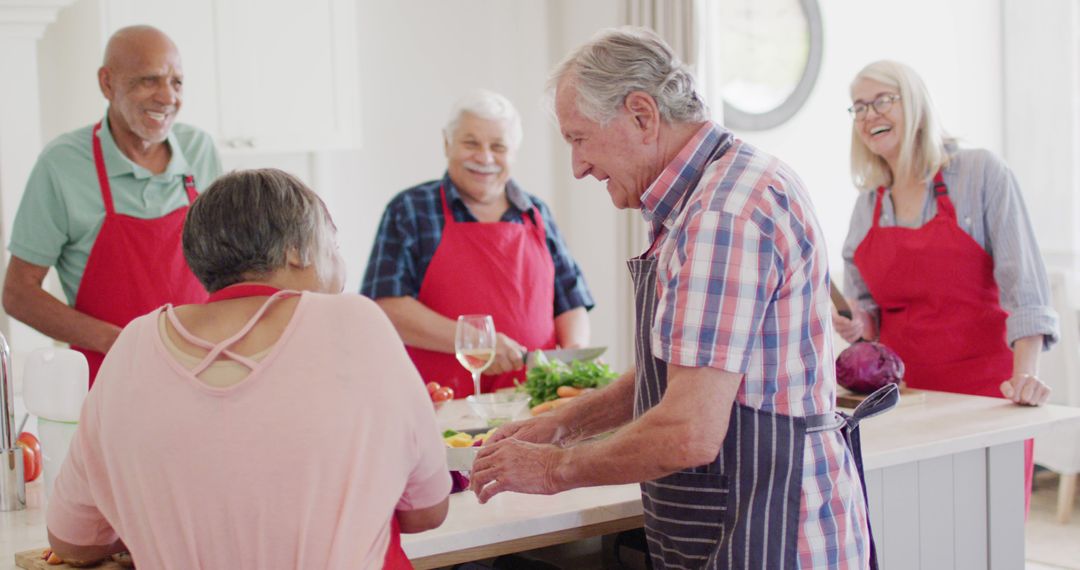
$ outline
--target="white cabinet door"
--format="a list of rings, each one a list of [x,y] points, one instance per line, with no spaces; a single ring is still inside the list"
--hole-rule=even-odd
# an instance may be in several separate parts
[[[347,0],[219,0],[215,6],[221,121],[221,141],[228,147],[274,151],[311,150],[348,147],[354,134],[358,107],[356,77],[358,73],[355,37],[357,24],[352,3]]]
[[[173,39],[180,52],[185,77],[183,105],[178,116],[178,121],[193,125],[206,131],[217,139],[219,135],[219,98],[213,34],[214,0],[186,0],[182,2],[166,2],[158,0],[107,0],[102,11],[103,42],[118,29],[129,25],[146,24],[159,28]],[[102,44],[101,53],[105,50]]]
[[[122,26],[144,23],[160,28],[178,43],[185,71],[185,97],[180,119],[212,133],[222,151],[299,152],[350,147],[358,136],[359,99],[355,8],[350,0],[114,0],[106,0],[102,18],[106,37]]]

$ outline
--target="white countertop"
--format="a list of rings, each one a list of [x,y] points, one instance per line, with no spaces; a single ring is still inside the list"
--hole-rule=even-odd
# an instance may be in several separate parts
[[[862,425],[862,440],[865,468],[871,470],[1029,438],[1047,431],[1080,428],[1080,409],[1055,406],[1032,408],[1015,406],[1004,400],[927,391],[924,402],[899,407],[888,413],[865,421]],[[440,528],[402,539],[406,552],[414,558],[548,533],[640,515],[641,508],[637,484],[574,490],[552,496],[533,496],[510,493],[501,494],[485,505],[480,505],[469,491],[452,496],[449,517]],[[46,539],[40,482],[28,486],[28,510],[0,514],[0,570],[14,569],[13,556],[15,552],[46,545]],[[446,404],[438,413],[441,427],[467,428],[480,426],[479,420],[470,417],[463,401],[454,401]]]
[[[1050,431],[1080,428],[1080,408],[1057,406],[1028,407],[1015,405],[1004,399],[925,391],[925,401],[916,404],[902,405],[887,413],[870,419],[861,424],[861,433],[864,468],[870,470],[957,453],[1030,438]]]

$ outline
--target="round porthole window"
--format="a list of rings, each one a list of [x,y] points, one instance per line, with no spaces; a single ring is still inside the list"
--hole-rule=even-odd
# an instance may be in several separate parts
[[[817,0],[726,0],[716,4],[716,15],[720,84],[725,125],[733,129],[750,130],[767,130],[786,122],[802,107],[812,90],[820,69],[822,54],[822,22]]]

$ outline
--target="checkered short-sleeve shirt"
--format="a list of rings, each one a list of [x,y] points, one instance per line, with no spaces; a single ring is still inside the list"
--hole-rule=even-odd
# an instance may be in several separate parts
[[[813,211],[810,197],[797,175],[784,163],[736,138],[721,157],[706,165],[707,158],[731,133],[712,123],[702,127],[642,197],[642,213],[650,223],[654,245],[651,253],[658,258],[658,309],[651,331],[654,356],[672,364],[689,367],[710,367],[744,375],[737,398],[741,404],[771,412],[799,416],[825,413],[835,408],[835,372],[830,323],[828,266],[824,238]],[[866,568],[869,560],[869,536],[863,495],[854,460],[838,431],[806,436],[798,550],[800,568]]]

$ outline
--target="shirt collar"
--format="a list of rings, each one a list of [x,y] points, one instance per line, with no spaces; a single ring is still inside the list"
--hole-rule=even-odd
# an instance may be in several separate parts
[[[708,122],[699,129],[642,195],[641,200],[641,211],[645,220],[651,223],[651,238],[655,239],[662,227],[669,227],[673,222],[687,192],[692,191],[707,166],[707,162],[720,145],[734,135],[716,123]]]
[[[109,126],[108,112],[102,120],[102,126],[98,133],[102,146],[102,152],[108,174],[110,178],[131,174],[138,179],[152,178],[154,174],[147,169],[135,163],[120,151],[111,133]],[[170,178],[179,175],[190,173],[190,167],[174,133],[170,128],[166,141],[172,153],[169,163],[163,173],[157,176]]]
[[[517,212],[513,212],[518,215],[532,209],[534,205],[531,200],[514,180],[510,179],[507,183],[505,189],[506,194],[512,208],[516,208]],[[451,179],[450,179],[448,171],[444,174],[442,184],[446,191],[446,197],[449,204],[453,207],[458,204],[468,212],[468,208],[462,199],[460,193]]]

